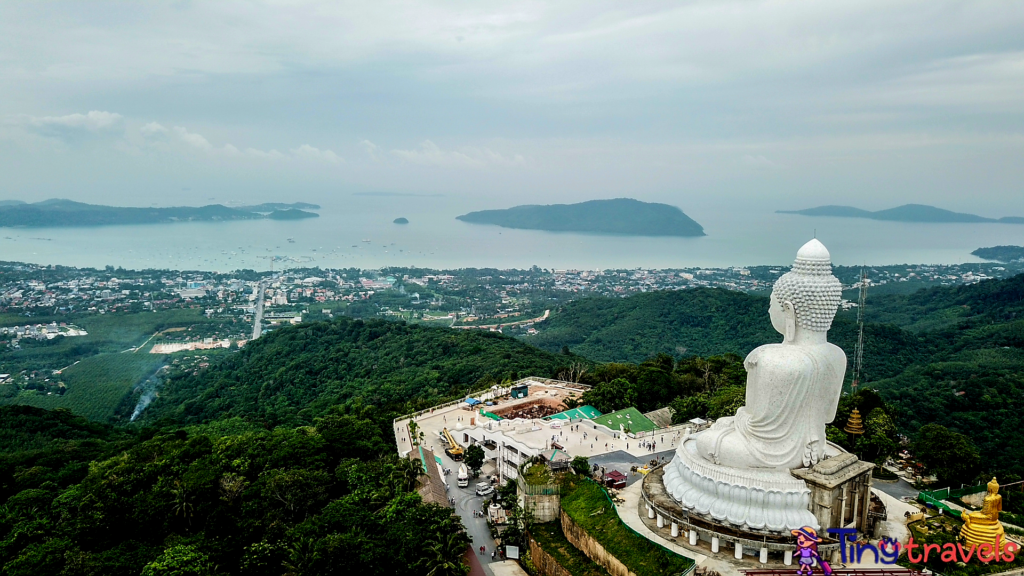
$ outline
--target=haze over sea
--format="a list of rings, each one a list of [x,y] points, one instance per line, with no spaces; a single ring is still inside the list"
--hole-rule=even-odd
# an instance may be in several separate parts
[[[268,270],[275,255],[274,270],[304,266],[374,268],[397,266],[451,269],[472,267],[608,269],[714,267],[791,264],[796,249],[816,233],[832,253],[834,263],[843,265],[930,264],[982,261],[969,253],[980,246],[1024,245],[1024,225],[994,224],[924,224],[778,214],[761,208],[681,208],[703,226],[708,236],[695,238],[613,236],[521,230],[470,224],[455,220],[455,216],[472,210],[511,206],[453,196],[350,195],[327,200],[310,198],[322,205],[320,218],[297,221],[268,220],[72,228],[9,228],[0,230],[0,260],[87,267],[162,268],[190,270],[225,271],[244,268]],[[405,216],[411,223],[399,226],[391,221]]]

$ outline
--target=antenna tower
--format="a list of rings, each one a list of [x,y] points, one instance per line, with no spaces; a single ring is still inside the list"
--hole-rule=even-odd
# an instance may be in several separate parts
[[[858,326],[858,338],[856,347],[851,388],[853,393],[856,393],[860,381],[862,366],[864,346],[863,342],[864,328],[864,311],[866,300],[867,283],[866,270],[862,268],[860,281],[860,285],[857,320]]]

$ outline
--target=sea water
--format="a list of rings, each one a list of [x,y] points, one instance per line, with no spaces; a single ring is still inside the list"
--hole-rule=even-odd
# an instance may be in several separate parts
[[[687,214],[703,225],[707,236],[689,238],[626,236],[519,230],[460,222],[454,217],[477,207],[461,198],[448,196],[349,196],[324,202],[320,218],[291,221],[262,220],[222,222],[194,222],[78,228],[0,228],[0,260],[87,267],[162,268],[193,270],[226,271],[244,268],[263,270],[303,267],[376,269],[387,266],[421,267],[438,269],[483,268],[615,269],[717,267],[790,264],[798,247],[816,235],[830,250],[834,263],[848,265],[922,264],[980,262],[969,253],[980,246],[1024,245],[1024,225],[994,224],[938,224],[885,222],[862,219],[811,217],[753,209],[713,208],[686,210]],[[393,224],[397,217],[409,218],[409,225]]]

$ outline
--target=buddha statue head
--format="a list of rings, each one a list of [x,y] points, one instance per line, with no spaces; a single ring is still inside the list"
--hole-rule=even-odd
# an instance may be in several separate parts
[[[993,477],[991,481],[987,484],[987,488],[988,494],[993,495],[997,494],[1000,486],[997,481],[996,477]]]
[[[842,285],[832,273],[830,254],[823,244],[815,238],[800,247],[792,269],[777,280],[773,288],[769,312],[773,327],[785,337],[785,342],[793,342],[799,333],[819,334],[822,338],[829,329],[841,301]]]

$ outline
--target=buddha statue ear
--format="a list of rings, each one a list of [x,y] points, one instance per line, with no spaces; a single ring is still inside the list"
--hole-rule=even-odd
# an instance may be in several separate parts
[[[788,301],[782,303],[783,312],[785,317],[785,327],[784,342],[791,342],[795,339],[796,331],[796,324],[795,309],[792,303]]]

